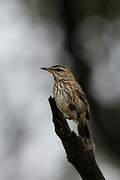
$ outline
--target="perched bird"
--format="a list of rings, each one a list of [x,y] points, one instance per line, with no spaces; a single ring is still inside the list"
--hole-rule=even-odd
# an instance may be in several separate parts
[[[61,112],[62,112],[66,119],[72,120],[76,122],[78,125],[78,131],[83,141],[85,148],[85,150],[90,150],[90,149],[94,150],[95,148],[94,142],[93,141],[91,137],[88,125],[90,117],[90,110],[89,105],[87,101],[86,96],[83,91],[81,87],[75,79],[75,78],[71,71],[62,65],[57,65],[53,66],[45,68],[40,68],[47,71],[52,74],[54,78],[53,95],[54,98],[57,106]]]

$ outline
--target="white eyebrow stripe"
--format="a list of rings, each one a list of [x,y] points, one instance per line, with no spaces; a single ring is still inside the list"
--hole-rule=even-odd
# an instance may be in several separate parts
[[[52,67],[53,70],[64,70],[64,68],[60,67]]]

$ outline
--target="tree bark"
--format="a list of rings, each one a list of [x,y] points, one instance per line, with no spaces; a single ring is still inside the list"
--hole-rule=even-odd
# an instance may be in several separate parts
[[[67,156],[67,160],[73,165],[81,176],[83,180],[105,180],[105,179],[101,171],[96,162],[94,153],[92,150],[86,151],[83,143],[81,137],[76,135],[75,132],[71,131],[71,130],[66,120],[63,115],[57,107],[55,102],[54,98],[50,97],[49,100],[53,116],[53,121],[55,129],[55,131],[58,137],[60,138],[64,148]]]

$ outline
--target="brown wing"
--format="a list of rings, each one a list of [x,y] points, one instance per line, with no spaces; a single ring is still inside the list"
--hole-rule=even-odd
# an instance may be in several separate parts
[[[79,84],[78,84],[76,89],[76,93],[81,100],[84,104],[86,109],[86,119],[89,120],[90,118],[90,111],[89,104],[88,104],[86,96],[81,88]]]

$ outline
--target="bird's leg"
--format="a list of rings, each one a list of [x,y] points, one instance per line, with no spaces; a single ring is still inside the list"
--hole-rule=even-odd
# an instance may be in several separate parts
[[[72,118],[71,118],[64,113],[63,114],[64,118],[70,120],[72,120]]]

